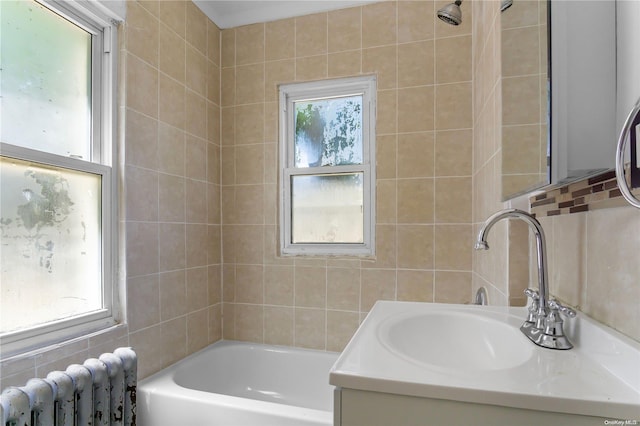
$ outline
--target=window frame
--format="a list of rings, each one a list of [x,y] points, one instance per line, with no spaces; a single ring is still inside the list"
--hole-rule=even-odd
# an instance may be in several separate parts
[[[37,164],[97,175],[101,176],[101,248],[102,252],[101,267],[101,286],[103,305],[101,309],[62,319],[54,320],[25,329],[0,334],[0,359],[37,349],[55,343],[75,338],[113,326],[122,321],[117,281],[118,237],[117,156],[116,129],[117,27],[120,21],[103,6],[96,2],[88,3],[73,1],[57,1],[35,0],[38,4],[61,16],[91,34],[92,42],[91,61],[91,158],[87,160],[74,158],[0,142],[0,152],[3,156]]]
[[[376,89],[376,77],[372,75],[287,84],[279,86],[280,154],[280,180],[279,184],[280,196],[279,222],[280,232],[280,253],[284,256],[306,255],[311,256],[346,256],[373,257],[375,253],[375,200],[375,157]],[[363,243],[292,243],[292,226],[291,181],[293,176],[312,175],[334,175],[355,172],[363,172]],[[295,150],[294,146],[295,130],[295,113],[294,102],[326,98],[343,97],[362,94],[362,123],[363,163],[355,165],[325,166],[300,168],[295,166]]]

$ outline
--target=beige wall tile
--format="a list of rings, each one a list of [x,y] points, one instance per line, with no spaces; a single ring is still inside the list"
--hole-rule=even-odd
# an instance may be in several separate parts
[[[206,93],[207,71],[207,60],[205,55],[200,51],[190,46],[186,47],[186,87],[196,92],[202,96]]]
[[[325,342],[326,318],[325,310],[319,309],[295,308],[294,315],[294,346],[307,348],[324,350],[326,346]]]
[[[173,222],[184,222],[185,218],[185,179],[181,177],[165,174],[160,174],[158,178],[159,198],[158,202],[159,208],[159,220]]]
[[[376,131],[378,136],[386,134],[396,133],[397,129],[397,121],[398,123],[397,115],[399,114],[398,105],[398,91],[394,90],[379,90],[377,94],[377,112]]]
[[[435,125],[437,130],[441,130],[471,128],[473,123],[472,117],[471,100],[471,83],[453,83],[455,84],[440,85],[436,86],[436,102]]]
[[[237,172],[236,181],[237,184],[260,184],[263,182],[264,154],[263,145],[258,144],[254,145],[245,145],[237,146],[235,150],[236,174]]]
[[[207,51],[207,23],[208,19],[200,9],[192,2],[187,2],[186,7],[186,41],[205,55]]]
[[[295,305],[301,307],[326,308],[327,283],[327,273],[326,268],[320,267],[312,267],[296,266],[294,278],[295,290]]]
[[[264,135],[264,104],[260,103],[255,104],[243,105],[235,107],[235,144],[240,145],[262,143]]]
[[[264,97],[265,101],[276,101],[278,98],[278,85],[284,83],[289,83],[295,81],[295,61],[291,59],[287,60],[283,60],[270,62],[265,63],[265,78]]]
[[[433,223],[434,213],[433,203],[434,197],[434,180],[430,178],[416,178],[414,179],[401,179],[397,180],[397,219],[398,223]]]
[[[396,282],[396,274],[394,270],[367,269],[362,271],[361,296],[361,305],[360,310],[363,312],[368,312],[378,300],[395,300]]]
[[[263,342],[263,327],[264,317],[263,306],[259,305],[255,305],[235,304],[235,324],[236,322],[235,339],[261,343]]]
[[[159,37],[159,70],[180,82],[185,82],[185,53],[186,45],[184,39],[161,23]]]
[[[539,28],[535,26],[503,30],[501,38],[502,42],[502,75],[506,77],[527,75],[539,73],[540,66],[539,61],[539,54],[531,54],[531,52],[540,52]]]
[[[221,98],[220,102],[222,107],[235,105],[236,101],[236,68],[223,68],[221,71]]]
[[[235,285],[236,283],[235,300],[238,303],[245,303],[260,304],[264,303],[263,296],[263,269],[261,265],[244,265],[238,264],[236,266],[236,270]]]
[[[456,178],[453,177],[449,178],[437,178],[435,181],[435,223],[470,223],[472,219],[471,205],[472,199],[472,182],[470,177],[466,177]]]
[[[159,37],[159,22],[157,18],[145,8],[136,3],[127,5],[127,37],[126,42],[127,46],[127,50],[153,67],[157,67],[158,63],[158,49],[157,49]]]
[[[125,147],[125,164],[156,170],[158,169],[158,124],[155,119],[128,109],[126,113],[127,115],[127,120],[125,124],[125,137],[128,142]]]
[[[158,175],[156,172],[135,167],[126,167],[128,190],[126,194],[126,214],[129,220],[157,220],[158,216]]]
[[[471,81],[471,51],[472,41],[471,36],[467,36],[453,37],[436,40],[435,44],[436,58],[436,83],[440,84],[467,81]]]
[[[185,201],[186,208],[185,209],[185,218],[187,223],[207,223],[207,197],[202,195],[207,193],[207,186],[206,182],[192,180],[188,179],[185,183],[186,194]]]
[[[360,278],[361,272],[359,268],[328,268],[327,273],[327,308],[341,310],[358,311],[360,306]]]
[[[159,272],[158,261],[158,251],[149,248],[158,247],[158,227],[157,223],[136,222],[127,222],[126,227],[126,241],[128,252],[126,261],[127,273],[129,277],[152,274]]]
[[[238,27],[236,30],[236,64],[237,66],[264,62],[265,54],[265,25],[261,23]]]
[[[330,78],[350,76],[361,74],[362,63],[361,52],[357,51],[341,52],[328,55],[328,75]]]
[[[159,236],[158,259],[160,271],[172,271],[185,268],[186,262],[185,233],[185,225],[174,223],[159,223]]]
[[[386,46],[370,48],[362,50],[362,69],[364,73],[375,73],[377,77],[377,88],[380,90],[397,88],[397,48],[394,44],[390,46]]]
[[[286,59],[295,57],[295,19],[292,18],[265,23],[265,59],[268,61]]]
[[[466,130],[442,131],[436,132],[435,155],[435,176],[469,176],[472,172],[472,131],[468,129]]]
[[[264,270],[265,304],[274,305],[293,306],[294,282],[294,270],[292,266],[269,265],[265,265]]]
[[[207,111],[205,98],[192,91],[188,90],[185,93],[185,130],[192,135],[205,139],[207,131],[206,127],[207,123]]]
[[[472,300],[471,283],[471,272],[440,271],[436,271],[435,276],[435,293],[434,298],[436,303],[468,303]]]
[[[185,176],[188,178],[206,181],[207,177],[207,146],[209,145],[204,139],[200,139],[189,135],[186,138],[185,151],[186,171]]]
[[[402,166],[398,168],[398,178],[430,177],[434,177],[434,156],[435,134],[432,132],[420,132],[422,133],[400,134],[398,137],[398,164]]]
[[[184,132],[177,128],[163,123],[158,123],[158,171],[184,177],[185,171],[185,139]]]
[[[239,226],[235,235],[236,236],[235,247],[236,263],[251,264],[255,265],[260,263],[263,257],[262,240],[262,226],[251,226],[245,225],[243,226]]]
[[[213,22],[209,21],[207,24],[207,29],[208,45],[207,56],[209,60],[213,62],[216,66],[221,67],[221,31]]]
[[[348,312],[327,310],[327,350],[330,351],[341,352],[349,341],[359,326],[359,316],[357,312]]]
[[[364,48],[392,44],[396,43],[397,38],[396,11],[396,2],[382,2],[363,6],[362,11],[362,43]]]
[[[402,133],[407,132],[416,132],[434,130],[434,98],[435,94],[433,86],[423,86],[398,90],[398,131]]]
[[[294,309],[290,307],[280,307],[264,306],[264,344],[293,346],[294,342]]]
[[[400,1],[397,3],[398,11],[398,42],[400,43],[424,40],[433,39],[434,35],[435,14],[434,3],[430,1]]]
[[[158,93],[158,79],[159,79],[157,70],[133,55],[126,55],[126,78],[128,82],[126,86],[126,98],[127,106],[132,109],[154,118],[158,118],[158,104],[159,100]]]
[[[396,135],[386,135],[382,136],[378,135],[376,139],[376,149],[377,165],[376,172],[377,178],[381,179],[396,178],[397,139]]]
[[[159,111],[158,116],[161,121],[180,129],[185,129],[185,90],[184,86],[175,81],[161,74],[159,77]]]
[[[328,52],[338,52],[350,50],[361,49],[362,39],[361,8],[358,7],[328,12]]]
[[[264,67],[263,63],[253,65],[239,66],[235,68],[236,72],[235,76],[236,86],[236,104],[244,104],[262,102],[264,101]]]
[[[376,186],[376,219],[377,223],[396,224],[397,197],[396,180],[389,180],[378,180]]]
[[[304,57],[296,59],[296,80],[299,81],[315,80],[325,78],[328,76],[327,55],[318,55],[314,56]]]
[[[127,318],[129,326],[129,331],[132,332],[151,326],[160,322],[160,301],[159,278],[157,274],[129,278],[127,282]],[[145,309],[140,309],[140,306],[145,306]]]
[[[192,353],[203,348],[209,344],[209,334],[208,313],[207,309],[203,309],[192,313],[187,316],[187,352]]]
[[[398,71],[398,87],[407,87],[428,85],[434,83],[435,78],[434,43],[433,41],[422,41],[412,43],[402,44],[398,46],[398,59],[397,63]]]
[[[236,39],[236,29],[226,29],[221,32],[221,60],[222,68],[228,67],[232,67],[236,65],[236,49],[235,45]]]
[[[511,125],[539,123],[540,104],[539,97],[539,80],[538,76],[526,76],[518,77],[504,78],[502,81],[503,125]]]
[[[162,321],[170,320],[183,315],[187,312],[185,273],[183,269],[176,271],[166,272],[159,274],[160,302],[160,315]]]
[[[327,54],[327,13],[319,13],[295,18],[296,30],[295,40],[296,44],[296,57],[302,57]]]
[[[206,308],[209,304],[209,289],[208,274],[209,272],[207,267],[202,267],[200,268],[193,268],[186,271],[187,308],[188,313],[189,312],[197,311]]]
[[[425,270],[398,270],[397,275],[397,300],[402,301],[412,301],[433,302],[434,272]]]
[[[435,268],[443,270],[459,270],[470,271],[472,267],[472,253],[473,245],[472,234],[470,225],[435,225]]]
[[[180,1],[158,1],[159,11],[159,15],[160,21],[166,25],[179,36],[184,39],[186,28],[186,2]]]
[[[398,267],[410,269],[433,269],[434,265],[434,229],[433,225],[398,225],[397,230],[397,245]]]

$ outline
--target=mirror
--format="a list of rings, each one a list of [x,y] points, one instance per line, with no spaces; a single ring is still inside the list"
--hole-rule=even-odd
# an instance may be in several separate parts
[[[501,13],[502,85],[502,188],[503,199],[511,198],[549,184],[548,155],[548,75],[547,0],[515,0],[512,5]]]
[[[616,2],[583,0],[578,1],[514,0],[513,5],[501,13],[502,59],[502,194],[504,200],[550,185],[561,185],[593,175],[614,167],[616,130]]]

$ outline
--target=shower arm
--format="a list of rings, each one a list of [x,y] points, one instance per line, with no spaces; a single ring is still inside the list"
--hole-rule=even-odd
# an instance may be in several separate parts
[[[616,176],[617,184],[624,198],[634,207],[640,209],[640,201],[633,195],[629,186],[625,178],[624,162],[626,142],[630,135],[632,125],[636,117],[640,112],[640,98],[638,100],[629,114],[620,133],[616,149]]]

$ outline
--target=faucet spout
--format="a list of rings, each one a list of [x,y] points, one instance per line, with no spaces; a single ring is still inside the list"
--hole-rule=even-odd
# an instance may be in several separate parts
[[[530,214],[524,211],[516,209],[505,209],[494,214],[487,219],[480,230],[474,248],[478,250],[487,250],[489,246],[486,240],[489,230],[499,221],[506,218],[517,218],[527,223],[533,231],[536,241],[538,276],[538,291],[527,289],[524,293],[532,299],[528,317],[520,329],[531,341],[540,346],[553,349],[572,349],[572,344],[564,334],[562,328],[562,321],[560,313],[572,318],[577,314],[572,309],[562,306],[559,302],[549,299],[548,280],[546,261],[546,244],[544,231],[538,220]]]
[[[546,261],[546,244],[545,235],[542,227],[538,220],[530,214],[524,211],[517,209],[505,209],[494,214],[487,219],[479,232],[474,248],[477,250],[487,250],[489,246],[486,240],[489,231],[495,223],[506,218],[515,218],[523,220],[530,226],[534,233],[536,241],[538,276],[539,298],[538,312],[545,317],[548,309],[548,279]]]

